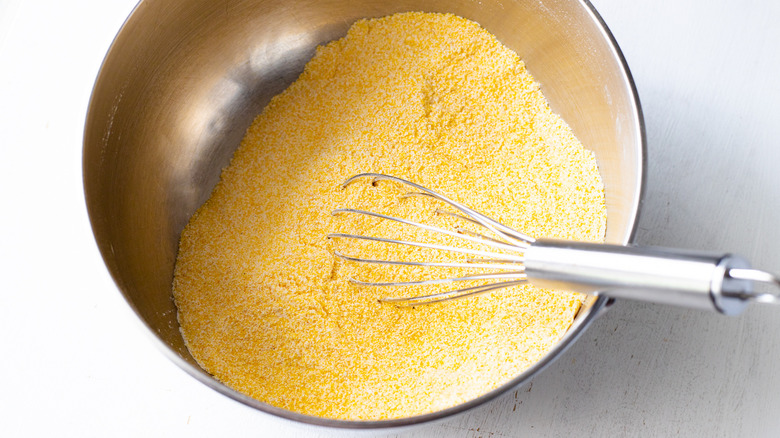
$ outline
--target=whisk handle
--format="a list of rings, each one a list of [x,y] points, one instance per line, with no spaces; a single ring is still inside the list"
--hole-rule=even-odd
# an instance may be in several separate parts
[[[534,242],[525,252],[525,269],[529,281],[536,286],[553,289],[570,290],[591,294],[604,294],[611,297],[645,301],[716,311],[724,314],[735,315],[742,312],[753,296],[753,281],[743,278],[735,278],[730,275],[731,270],[750,270],[750,263],[741,257],[729,254],[713,254],[661,248],[646,248],[542,239]]]

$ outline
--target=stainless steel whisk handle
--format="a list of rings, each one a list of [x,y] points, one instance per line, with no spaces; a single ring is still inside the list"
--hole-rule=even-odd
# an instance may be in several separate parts
[[[532,243],[525,251],[525,270],[528,281],[538,287],[569,290],[592,294],[603,294],[611,297],[653,302],[714,311],[729,315],[736,315],[742,312],[750,301],[775,302],[778,295],[754,292],[754,283],[759,282],[780,286],[778,279],[771,274],[751,268],[749,262],[741,257],[729,254],[700,253],[675,249],[622,246],[579,242],[540,239]]]

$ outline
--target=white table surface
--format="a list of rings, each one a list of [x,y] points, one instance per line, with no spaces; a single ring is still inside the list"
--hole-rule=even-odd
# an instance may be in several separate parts
[[[90,91],[105,51],[136,0],[0,1],[0,273],[0,436],[290,436],[312,437],[340,435],[296,426],[247,408],[199,384],[159,353],[119,294],[102,263],[88,223],[81,182],[82,129]],[[780,3],[770,1],[644,0],[597,0],[593,2],[615,35],[634,74],[645,114],[649,147],[647,193],[637,232],[639,244],[737,251],[760,267],[780,272],[780,74]],[[617,436],[779,436],[780,424],[780,308],[753,307],[737,318],[655,305],[620,302],[589,328],[577,343],[530,384],[456,418],[399,434],[410,437]]]

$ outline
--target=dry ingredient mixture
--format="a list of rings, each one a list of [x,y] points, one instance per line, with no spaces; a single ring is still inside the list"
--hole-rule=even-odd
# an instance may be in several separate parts
[[[415,294],[351,285],[347,277],[379,280],[376,275],[417,280],[427,275],[399,270],[388,273],[337,260],[332,251],[347,244],[324,238],[329,232],[342,231],[397,237],[417,232],[388,227],[369,218],[346,218],[329,214],[334,208],[351,207],[386,212],[416,220],[438,221],[433,201],[419,198],[400,199],[392,182],[373,187],[368,181],[342,189],[338,185],[354,173],[377,172],[398,176],[430,187],[531,236],[603,241],[606,223],[603,189],[593,153],[584,149],[561,118],[551,112],[539,88],[518,56],[473,22],[448,14],[404,13],[383,18],[357,21],[345,37],[319,48],[300,77],[256,118],[208,201],[194,215],[182,234],[173,287],[182,333],[190,351],[203,368],[230,387],[275,406],[315,416],[346,419],[383,419],[405,417],[439,410],[470,400],[510,380],[542,357],[568,329],[581,303],[581,295],[522,286],[447,303],[406,309],[377,302],[378,296]],[[369,246],[349,249],[380,258],[432,257],[405,249]]]

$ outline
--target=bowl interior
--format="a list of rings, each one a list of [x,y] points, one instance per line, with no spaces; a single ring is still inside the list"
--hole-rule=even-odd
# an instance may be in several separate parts
[[[608,213],[607,241],[628,244],[632,234],[642,189],[644,144],[641,114],[631,78],[619,52],[599,17],[587,2],[565,0],[493,0],[369,1],[303,0],[187,0],[145,1],[140,2],[117,36],[97,77],[86,121],[83,164],[86,200],[95,237],[108,269],[130,305],[177,364],[211,387],[264,411],[305,422],[351,427],[382,427],[421,421],[462,410],[528,379],[572,342],[604,304],[604,298],[589,298],[568,334],[544,360],[499,390],[459,407],[417,419],[359,423],[317,419],[293,414],[247,398],[222,385],[199,368],[183,344],[170,291],[180,232],[192,214],[207,198],[249,125],[270,99],[296,79],[318,45],[343,36],[354,20],[406,11],[450,12],[478,22],[519,55],[539,82],[553,109],[564,117],[584,145],[595,152],[605,184]]]

